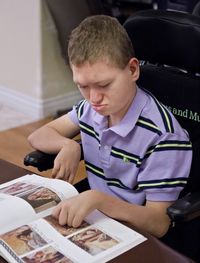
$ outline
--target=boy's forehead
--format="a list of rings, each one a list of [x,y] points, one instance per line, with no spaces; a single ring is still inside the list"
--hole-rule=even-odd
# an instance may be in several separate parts
[[[113,77],[111,72],[113,72],[120,69],[111,64],[104,61],[99,60],[92,64],[91,64],[88,62],[85,63],[80,65],[71,65],[72,70],[73,74],[73,81],[76,83],[83,84],[88,81],[95,83],[95,82],[99,82],[104,81]]]
[[[103,57],[98,58],[90,60],[87,60],[79,64],[72,63],[70,64],[71,68],[81,68],[86,67],[84,68],[88,67],[90,68],[101,67],[114,68],[118,68],[121,66],[116,65],[116,63],[112,62],[110,58],[106,57],[103,56]]]

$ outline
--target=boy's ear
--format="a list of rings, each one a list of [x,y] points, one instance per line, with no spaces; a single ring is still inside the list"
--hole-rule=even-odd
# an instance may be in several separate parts
[[[130,73],[132,76],[134,81],[135,81],[139,78],[140,70],[139,65],[139,61],[134,57],[135,58],[131,58],[129,62],[129,67]]]

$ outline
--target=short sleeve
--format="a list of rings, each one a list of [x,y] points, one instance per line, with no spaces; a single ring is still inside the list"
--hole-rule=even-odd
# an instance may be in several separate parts
[[[192,147],[191,143],[187,137],[180,136],[175,134],[168,133],[162,136],[153,146],[149,147],[143,159],[138,176],[138,189],[144,191],[146,195],[146,200],[153,201],[173,201],[177,199],[181,190],[186,186],[190,170],[192,158]]]
[[[77,106],[73,106],[72,110],[69,112],[68,111],[68,115],[70,119],[75,125],[79,125],[79,121],[77,116],[76,107]]]
[[[79,120],[81,116],[83,113],[84,103],[85,105],[86,100],[81,100],[79,103],[74,106],[73,106],[72,110],[68,113],[68,115],[70,119],[75,125],[79,125]]]

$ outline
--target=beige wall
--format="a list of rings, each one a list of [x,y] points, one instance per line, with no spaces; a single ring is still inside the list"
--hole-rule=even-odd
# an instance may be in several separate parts
[[[73,85],[71,70],[62,57],[55,27],[53,21],[43,0],[1,0],[0,3],[0,102],[17,109],[32,116],[37,119],[56,112],[59,108],[70,107],[81,98],[80,94],[74,84]]]
[[[1,0],[0,3],[0,71],[0,85],[27,94],[39,97],[41,92],[40,87],[41,64],[40,61],[40,0],[19,0],[15,1],[11,0]]]

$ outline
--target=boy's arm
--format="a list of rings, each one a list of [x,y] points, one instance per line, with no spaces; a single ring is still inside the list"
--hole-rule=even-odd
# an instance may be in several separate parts
[[[166,202],[146,201],[146,204],[143,206],[139,205],[131,204],[122,200],[107,196],[106,199],[107,204],[104,202],[101,203],[101,211],[107,213],[108,216],[127,222],[134,226],[135,226],[139,229],[143,230],[157,237],[162,237],[168,230],[171,222],[166,212],[167,208],[174,202]]]
[[[173,203],[171,202],[153,202],[147,201],[145,206],[135,205],[95,190],[90,190],[80,194],[77,196],[62,202],[56,206],[53,212],[53,216],[58,219],[61,225],[68,224],[69,226],[78,227],[86,216],[94,210],[97,209],[106,215],[112,218],[122,221],[126,222],[134,226],[155,236],[160,237],[164,235],[167,231],[170,224],[170,220],[166,213],[167,207]]]
[[[54,120],[38,129],[31,134],[29,135],[28,140],[31,145],[34,149],[42,151],[46,153],[58,153],[64,145],[70,144],[72,138],[77,135],[80,131],[79,126],[77,126],[72,122],[68,116],[68,114],[64,115],[59,118]]]
[[[39,150],[46,153],[53,154],[58,154],[54,162],[54,167],[52,171],[52,177],[66,180],[71,183],[72,183],[77,170],[80,159],[81,153],[80,145],[72,139],[75,136],[80,132],[79,126],[76,126],[70,119],[67,114],[47,124],[35,131],[28,137],[28,141],[34,149]]]

